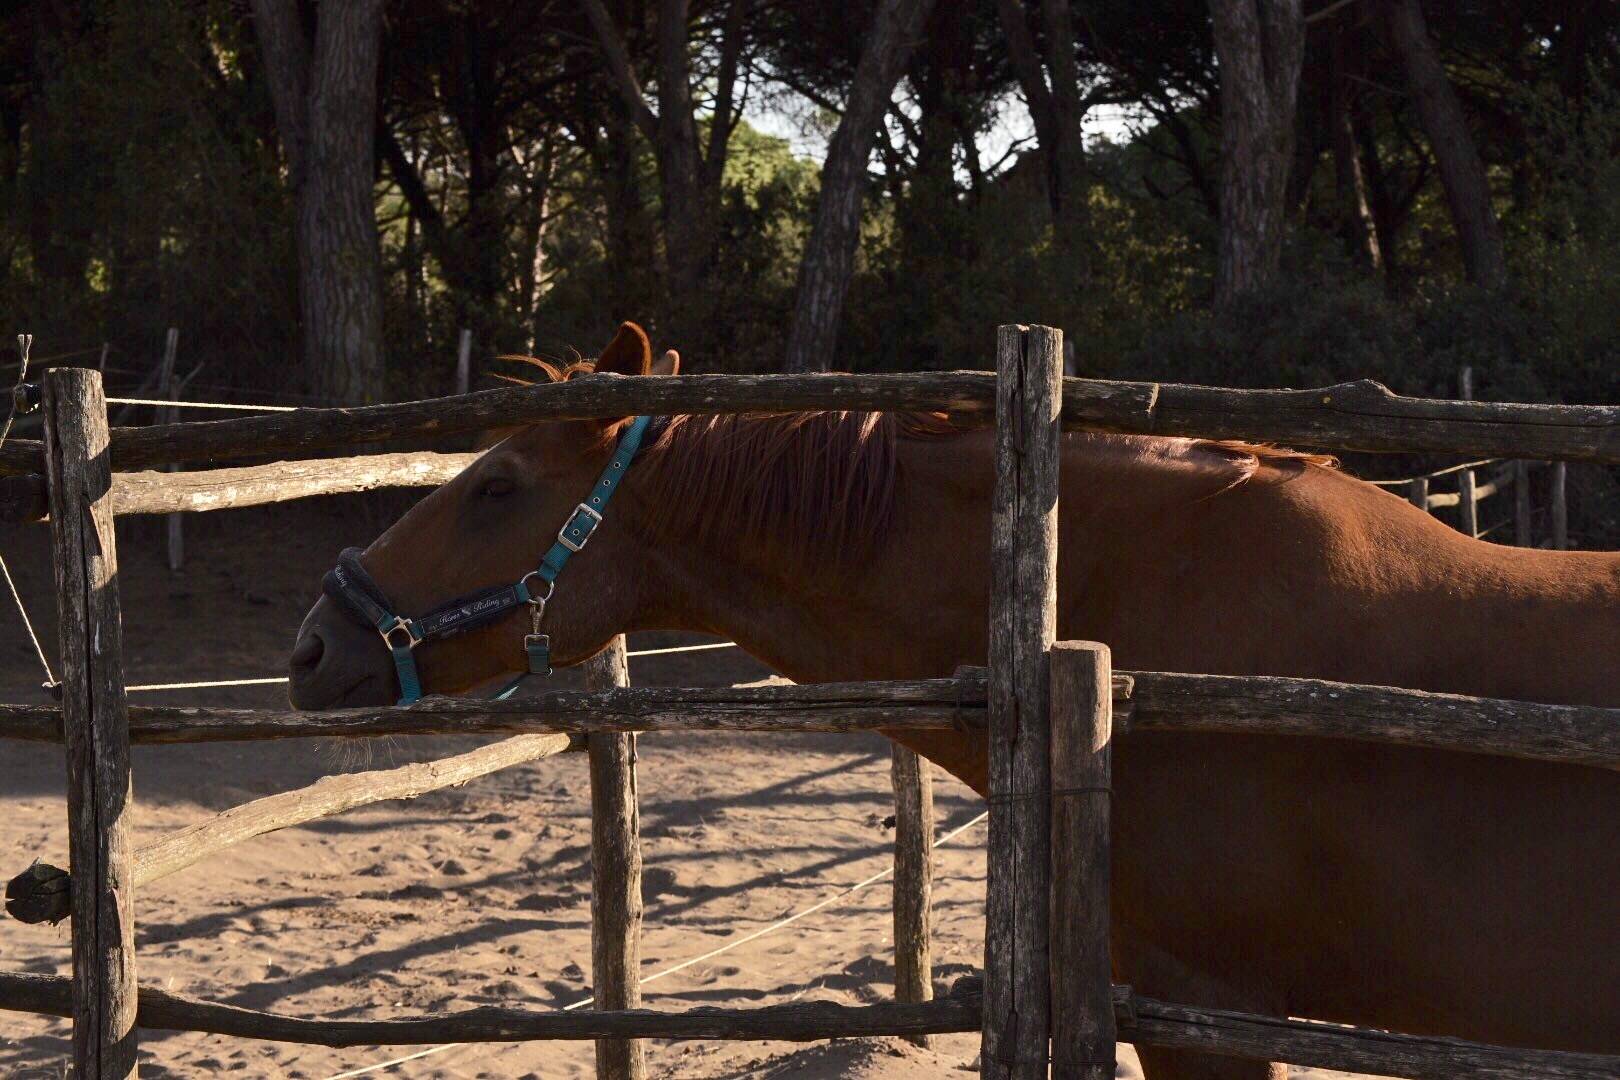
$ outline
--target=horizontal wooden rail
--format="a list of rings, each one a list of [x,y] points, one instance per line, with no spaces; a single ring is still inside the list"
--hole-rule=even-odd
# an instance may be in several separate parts
[[[411,734],[465,734],[586,733],[594,731],[689,731],[836,732],[983,728],[987,690],[985,668],[965,667],[949,679],[700,689],[633,687],[604,692],[560,691],[507,701],[433,697],[413,705],[310,712],[160,706],[129,709],[132,742],[150,744],[312,737],[364,737]],[[1620,709],[1522,702],[1306,679],[1115,671],[1116,735],[1152,729],[1330,737],[1620,769]],[[53,705],[0,705],[0,737],[60,743],[60,709]]]
[[[1137,1044],[1187,1050],[1253,1060],[1282,1061],[1303,1067],[1422,1080],[1593,1080],[1620,1076],[1620,1055],[1574,1053],[1505,1047],[1439,1037],[1427,1037],[1171,1004],[1127,994],[1115,1000],[1119,1039]]]
[[[272,504],[316,496],[361,492],[385,488],[434,487],[453,479],[480,455],[420,452],[316,459],[177,473],[152,471],[115,473],[112,479],[112,508],[115,515],[199,512]],[[0,522],[40,521],[47,517],[46,488],[42,476],[0,477]]]
[[[633,1038],[813,1041],[833,1038],[977,1031],[982,1023],[981,994],[960,985],[947,997],[927,1002],[849,1006],[828,1002],[804,1002],[747,1009],[699,1008],[681,1012],[642,1010],[567,1012],[481,1007],[442,1016],[387,1020],[296,1018],[210,1002],[146,986],[139,989],[138,1024],[145,1029],[195,1031],[246,1038],[326,1046],[385,1045]],[[1423,1080],[1611,1080],[1620,1073],[1620,1056],[1507,1048],[1444,1038],[1421,1037],[1169,1004],[1134,995],[1127,987],[1115,987],[1115,1015],[1119,1039],[1144,1045],[1194,1049],[1208,1053]],[[0,1009],[63,1016],[70,1014],[69,985],[66,977],[0,972]]]
[[[1135,671],[1124,674],[1135,684],[1123,722],[1116,716],[1116,733],[1151,730],[1196,731],[1330,737],[1620,769],[1620,708],[1542,704],[1307,679],[1197,675]]]
[[[325,447],[482,430],[549,419],[583,419],[646,413],[705,414],[833,409],[949,411],[968,424],[988,424],[993,413],[995,376],[987,372],[957,371],[907,374],[697,375],[666,378],[592,374],[557,384],[498,388],[450,398],[354,408],[313,409],[224,420],[114,429],[111,446],[114,468],[128,470],[163,464],[271,454],[308,453]],[[1251,390],[1070,378],[1063,380],[1063,416],[1065,427],[1114,432],[1268,441],[1346,450],[1451,452],[1485,456],[1620,463],[1620,406],[1571,406],[1434,400],[1399,396],[1369,379],[1315,390]],[[40,444],[15,440],[0,448],[0,475],[41,472]]]
[[[627,687],[603,692],[558,691],[502,701],[436,697],[411,705],[310,712],[161,706],[130,709],[132,742],[149,744],[251,740],[319,736],[360,737],[415,734],[483,734],[584,733],[600,731],[703,731],[847,732],[879,729],[918,730],[947,728],[982,716],[985,699],[984,669],[971,669],[965,678],[724,688]],[[0,737],[53,742],[61,741],[59,707],[0,705]]]
[[[391,769],[329,775],[306,787],[267,796],[226,810],[192,826],[172,832],[138,848],[134,855],[134,886],[138,889],[251,838],[383,801],[410,799],[443,788],[458,785],[502,769],[569,751],[573,740],[567,735],[521,735],[443,759],[408,764]],[[6,912],[25,923],[57,922],[69,916],[70,874],[57,867],[37,861],[6,885]]]
[[[1514,479],[1514,468],[1511,464],[1495,472],[1489,481],[1476,486],[1474,498],[1477,503],[1508,489]],[[1429,510],[1459,506],[1461,499],[1460,492],[1445,492],[1428,495],[1426,505]]]
[[[916,1003],[889,1002],[851,1007],[830,1002],[802,1002],[747,1009],[698,1008],[682,1012],[646,1010],[598,1011],[558,1011],[479,1007],[444,1016],[391,1020],[327,1020],[268,1013],[197,999],[144,985],[139,992],[138,1024],[144,1029],[200,1031],[246,1038],[325,1046],[407,1045],[448,1042],[493,1042],[635,1038],[812,1041],[835,1038],[889,1035],[918,1035],[977,1030],[981,1017],[977,999],[945,999]],[[70,1015],[69,989],[66,977],[0,972],[0,1009],[60,1016]]]

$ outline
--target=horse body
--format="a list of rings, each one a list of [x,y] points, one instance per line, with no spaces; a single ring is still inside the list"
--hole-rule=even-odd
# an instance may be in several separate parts
[[[1567,1050],[1620,1051],[1620,781],[1606,770],[1323,739],[1140,732],[1115,740],[1113,949],[1117,977],[1151,996],[1195,1004]],[[1620,555],[1509,550],[1464,537],[1379,489],[1288,454],[1183,440],[1066,435],[1060,510],[1059,638],[1107,641],[1118,668],[1310,677],[1551,702],[1620,706]],[[986,658],[993,442],[987,433],[893,440],[880,485],[841,458],[860,446],[825,438],[803,460],[821,463],[863,507],[832,542],[734,527],[726,513],[672,535],[661,469],[729,429],[694,426],[629,476],[610,519],[551,603],[556,655],[566,663],[583,659],[626,629],[689,629],[726,635],[797,682],[942,676]],[[372,572],[396,599],[421,605],[520,574],[607,453],[585,426],[543,425],[515,437],[416,508],[365,554]],[[388,683],[384,651],[341,625],[324,599],[307,619],[293,663],[294,702],[306,708],[376,700]],[[515,665],[517,628],[492,628],[427,651],[423,669],[430,690],[460,691]],[[1236,1080],[1283,1075],[1281,1067],[1143,1050],[1149,1080]],[[454,533],[495,527],[475,495],[491,475],[526,469],[541,496],[503,519],[499,546]],[[984,738],[942,732],[906,735],[904,742],[985,793]],[[709,472],[738,489],[710,500],[768,524],[783,492],[748,488],[750,462],[720,456]],[[810,425],[785,428],[771,451],[816,435]],[[702,503],[701,477],[692,474],[679,496]]]
[[[1141,732],[1115,740],[1115,953],[1119,979],[1162,999],[1551,1048],[1620,1048],[1620,784],[1608,771],[1323,739]],[[1620,705],[1620,557],[1503,549],[1464,537],[1380,489],[1307,463],[1263,461],[1246,481],[1224,448],[1153,440],[1068,436],[1060,507],[1059,638],[1108,641],[1119,668],[1308,677],[1558,703]],[[656,577],[677,583],[644,624],[727,633],[796,681],[931,677],[986,657],[991,439],[972,434],[953,441],[904,443],[896,523],[883,555],[857,576],[736,571],[753,561],[741,550],[669,555]],[[900,739],[985,794],[987,749],[982,739],[940,731]],[[1162,1075],[1266,1075],[1240,1062]]]

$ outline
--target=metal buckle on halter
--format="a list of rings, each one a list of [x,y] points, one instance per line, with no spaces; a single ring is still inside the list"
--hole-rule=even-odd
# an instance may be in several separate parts
[[[386,645],[392,650],[401,647],[394,642],[392,635],[403,630],[406,637],[403,647],[414,650],[423,640],[411,620],[395,614],[393,623],[385,628],[380,626],[377,628]]]
[[[603,521],[602,515],[582,502],[576,506],[576,511],[570,517],[558,534],[557,541],[572,552],[577,553],[583,549],[597,525]],[[582,514],[590,519],[588,524],[579,522]],[[577,539],[570,539],[571,535]]]

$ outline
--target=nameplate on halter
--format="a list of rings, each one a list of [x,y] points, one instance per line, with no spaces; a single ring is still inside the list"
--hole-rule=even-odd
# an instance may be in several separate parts
[[[443,638],[488,625],[524,603],[524,598],[516,584],[491,588],[455,600],[432,611],[416,620],[423,638]]]

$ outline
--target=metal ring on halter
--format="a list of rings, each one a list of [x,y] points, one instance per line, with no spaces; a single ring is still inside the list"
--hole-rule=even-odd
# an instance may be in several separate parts
[[[414,629],[410,621],[402,616],[396,616],[393,624],[385,628],[378,627],[378,631],[386,644],[391,650],[402,646],[412,650],[421,643],[422,639]],[[406,636],[406,641],[397,646],[392,636],[398,632],[404,632]]]
[[[543,608],[550,598],[556,586],[555,580],[545,580],[538,569],[528,572],[520,581],[520,585],[528,595],[528,603]],[[540,594],[530,587],[531,578],[544,582],[546,587],[544,594]]]

